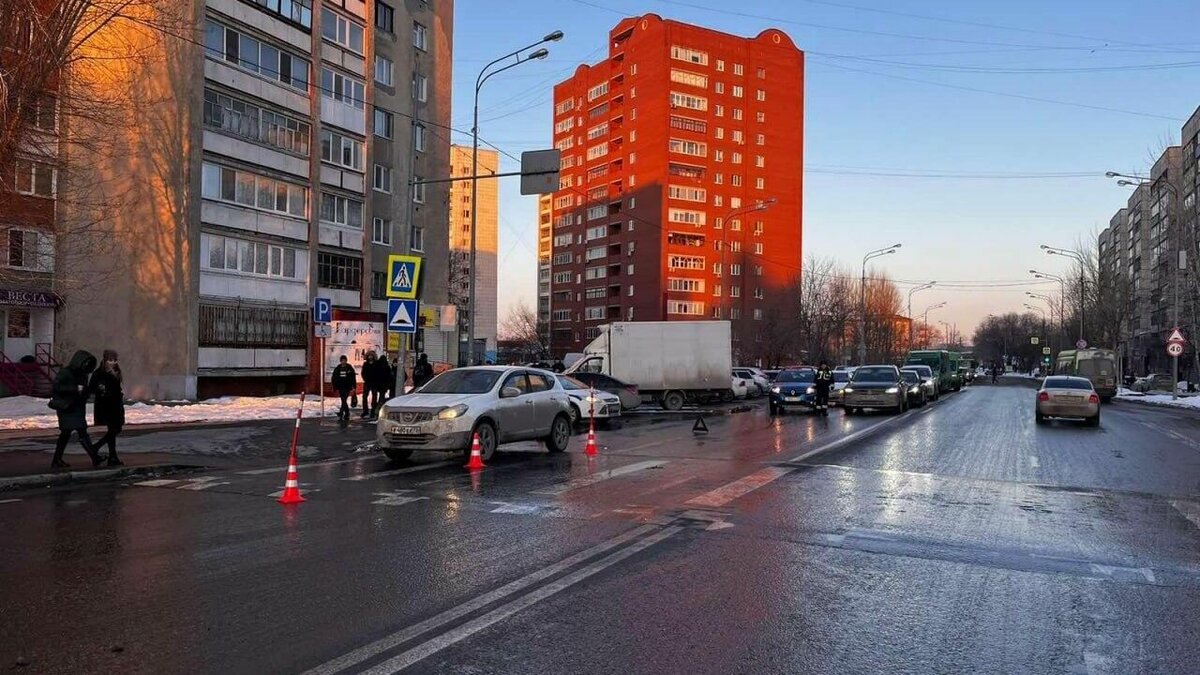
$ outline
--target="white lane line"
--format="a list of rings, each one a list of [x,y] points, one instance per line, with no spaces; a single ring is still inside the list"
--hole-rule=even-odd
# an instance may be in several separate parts
[[[457,460],[448,460],[440,462],[420,465],[353,476],[342,478],[345,481],[362,481],[391,476],[413,473],[450,466],[456,464]]]
[[[574,479],[549,487],[531,491],[531,494],[556,495],[572,490],[592,485],[611,478],[652,468],[663,467],[668,462],[656,460],[636,463],[605,471],[589,476]]]
[[[684,504],[691,506],[719,507],[762,487],[795,470],[795,467],[767,467],[756,472],[706,493],[691,499]]]
[[[364,672],[368,675],[389,675],[398,672],[499,622],[596,574],[682,531],[683,527],[673,526],[664,529],[602,559],[587,565],[555,581],[507,603],[481,616],[414,647]]]
[[[1040,462],[1039,458],[1035,455],[1029,455],[1029,461],[1031,468],[1036,469],[1040,468]]]
[[[152,480],[141,481],[134,484],[135,486],[156,487],[162,487],[174,484],[180,481],[173,479],[154,479]]]
[[[189,484],[180,486],[176,489],[186,490],[199,491],[222,485],[232,484],[228,481],[218,481],[216,476],[211,478],[197,479]]]
[[[428,497],[412,495],[413,490],[400,490],[398,491],[374,493],[375,496],[380,498],[371,502],[372,504],[390,506],[401,506],[410,503],[429,499]]]
[[[312,462],[298,465],[298,470],[302,470],[319,467],[336,465],[345,463],[363,461],[371,459],[381,459],[381,457],[362,457],[360,456],[336,460]],[[278,467],[274,467],[261,469],[242,471],[238,472],[239,475],[261,475],[273,473],[286,473],[287,468],[285,464]]]
[[[1186,502],[1174,500],[1169,503],[1188,520],[1200,529],[1200,504]]]
[[[14,503],[22,501],[23,500],[18,498],[16,499],[12,499],[0,500],[0,504]]]
[[[646,524],[616,536],[554,564],[536,571],[430,618],[356,649],[306,672],[301,675],[329,675],[339,672],[449,623],[573,567],[583,561],[610,550],[648,533],[660,529],[654,525]]]
[[[905,413],[872,425],[802,454],[790,460],[789,463],[797,463],[802,462],[812,457],[832,450],[836,448],[849,443],[867,434],[872,433],[885,427],[896,423],[900,420],[905,418],[911,413]]]

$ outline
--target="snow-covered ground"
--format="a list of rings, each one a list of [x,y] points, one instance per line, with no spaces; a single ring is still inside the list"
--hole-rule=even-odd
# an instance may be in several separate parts
[[[136,403],[126,406],[126,424],[153,424],[213,421],[229,422],[294,418],[299,402],[299,395],[264,397],[225,397],[198,402]],[[58,427],[56,413],[47,406],[47,399],[18,396],[0,399],[0,430],[23,429],[45,429]],[[310,396],[305,398],[304,417],[320,417],[321,397]],[[335,416],[340,401],[334,397],[325,400],[325,413],[327,417]],[[92,407],[89,403],[87,415],[89,422],[93,419]]]
[[[1173,400],[1170,393],[1145,393],[1135,392],[1121,387],[1116,399],[1133,401],[1166,406],[1200,410],[1200,395],[1194,394],[1181,394],[1178,399]]]

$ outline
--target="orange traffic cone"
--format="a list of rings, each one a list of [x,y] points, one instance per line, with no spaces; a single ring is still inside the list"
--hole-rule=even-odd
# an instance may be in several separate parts
[[[289,459],[289,462],[284,490],[278,501],[282,504],[296,504],[306,501],[300,493],[296,460],[296,455],[292,454]]]
[[[595,437],[595,431],[594,416],[589,424],[589,428],[585,450],[585,455],[590,456],[594,456],[598,454]]]
[[[473,436],[472,445],[469,460],[465,467],[472,470],[477,470],[485,468],[482,458],[480,440],[477,432]]]

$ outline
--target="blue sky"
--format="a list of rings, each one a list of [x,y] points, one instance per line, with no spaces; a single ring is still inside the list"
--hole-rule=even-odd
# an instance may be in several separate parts
[[[527,63],[490,79],[481,96],[481,137],[513,155],[551,146],[551,89],[580,63],[604,57],[608,30],[624,15],[656,14],[741,35],[753,35],[768,27],[782,28],[807,53],[804,241],[805,253],[834,257],[855,270],[866,250],[902,241],[901,252],[883,259],[885,272],[903,282],[933,279],[960,285],[921,292],[914,301],[914,311],[945,300],[936,318],[954,323],[969,337],[974,325],[990,312],[1022,311],[1031,266],[1050,272],[1066,269],[1065,260],[1041,253],[1039,243],[1069,247],[1101,230],[1129,193],[1102,176],[1105,170],[1143,173],[1165,145],[1178,143],[1181,126],[1200,103],[1200,6],[1192,0],[1140,2],[1101,0],[1030,1],[746,0],[736,3],[700,0],[460,0],[456,2],[453,126],[470,129],[473,85],[479,67],[558,28],[567,34],[544,61]],[[519,196],[516,180],[502,183],[500,197],[500,313],[519,299],[535,304],[536,198]],[[516,162],[502,157],[503,170],[515,170]]]

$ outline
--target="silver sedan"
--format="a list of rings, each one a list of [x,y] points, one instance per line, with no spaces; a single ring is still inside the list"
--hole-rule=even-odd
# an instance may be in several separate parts
[[[1100,399],[1091,382],[1086,378],[1067,376],[1052,376],[1046,378],[1038,392],[1035,407],[1035,422],[1042,425],[1048,417],[1081,418],[1090,426],[1100,426]]]

